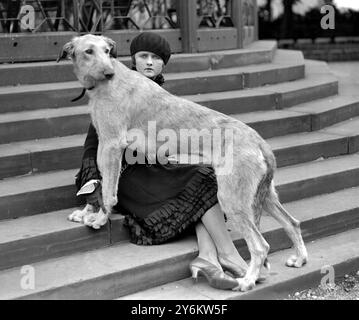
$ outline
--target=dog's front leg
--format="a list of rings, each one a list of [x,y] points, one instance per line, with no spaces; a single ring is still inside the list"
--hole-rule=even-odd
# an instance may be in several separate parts
[[[101,208],[98,213],[93,214],[86,219],[85,224],[95,229],[97,229],[106,224],[110,216],[112,207],[117,203],[118,180],[121,172],[122,156],[124,152],[125,148],[123,145],[117,141],[107,141],[106,144],[99,142],[97,159],[98,167],[101,173],[102,179],[102,203],[100,203]]]
[[[102,178],[102,195],[105,212],[108,215],[110,215],[113,206],[117,205],[117,201],[118,181],[120,176],[121,170],[121,166],[122,158],[125,148],[117,141],[112,141],[107,143],[102,149],[102,153],[99,158],[101,170]]]

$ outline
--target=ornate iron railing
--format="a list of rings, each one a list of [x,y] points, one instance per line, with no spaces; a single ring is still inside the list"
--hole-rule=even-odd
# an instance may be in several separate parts
[[[60,46],[76,34],[91,33],[106,34],[120,43],[119,54],[123,55],[128,54],[129,45],[134,36],[142,30],[155,29],[169,40],[173,52],[199,52],[240,48],[256,39],[256,0],[0,0],[0,61],[11,61],[48,60],[53,59]]]
[[[168,29],[177,27],[176,0],[60,0],[56,1],[52,0],[4,0],[0,2],[0,28],[2,33],[65,31],[90,32],[103,32],[107,30],[136,29]]]
[[[163,29],[178,28],[177,0],[56,0],[1,0],[0,5],[0,31],[4,33],[55,31],[102,32],[106,30],[137,29]],[[232,0],[196,0],[198,23],[198,27],[217,28],[234,26],[232,11]],[[253,0],[242,0],[242,10],[243,26],[254,26],[255,12]],[[33,23],[29,22],[34,19]]]
[[[233,27],[234,25],[232,18],[232,0],[197,0],[197,12],[199,23],[199,27],[209,27],[213,28],[226,27]]]

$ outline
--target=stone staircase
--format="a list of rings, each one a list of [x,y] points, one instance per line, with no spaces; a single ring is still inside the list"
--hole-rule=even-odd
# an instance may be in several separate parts
[[[302,231],[311,257],[308,265],[297,271],[283,266],[291,244],[281,227],[268,217],[263,217],[262,230],[271,247],[270,261],[272,265],[272,272],[268,280],[247,294],[211,289],[205,281],[195,284],[191,282],[188,264],[198,254],[195,236],[160,246],[141,247],[129,243],[127,230],[122,226],[122,215],[113,215],[110,222],[98,231],[66,220],[68,214],[83,203],[75,197],[74,177],[80,165],[83,145],[90,119],[85,98],[73,104],[69,101],[81,92],[81,87],[75,80],[70,62],[59,63],[49,62],[0,65],[0,299],[245,299],[280,298],[291,292],[320,282],[320,268],[327,264],[335,266],[338,275],[358,266],[359,258],[359,152],[359,96],[338,94],[338,81],[323,62],[305,60],[300,52],[277,49],[274,41],[257,41],[245,49],[197,54],[174,55],[167,68],[165,88],[171,92],[233,116],[253,127],[271,144],[277,158],[278,168],[275,179],[281,200],[289,211],[302,222]],[[21,289],[22,270],[23,265],[31,265],[35,271],[35,289]],[[244,258],[249,258],[245,243],[236,232],[232,231],[233,240]],[[130,58],[120,58],[128,66]]]

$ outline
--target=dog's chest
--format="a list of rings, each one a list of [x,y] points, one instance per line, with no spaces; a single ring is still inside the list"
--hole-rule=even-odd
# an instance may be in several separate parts
[[[115,102],[108,99],[96,99],[90,100],[89,106],[90,110],[91,119],[95,127],[99,131],[114,131],[114,129],[118,130],[124,123],[122,115],[118,107]]]

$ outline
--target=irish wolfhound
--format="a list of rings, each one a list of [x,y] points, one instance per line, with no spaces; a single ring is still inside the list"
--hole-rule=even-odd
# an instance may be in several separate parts
[[[209,160],[215,171],[218,184],[218,201],[224,213],[233,218],[235,225],[246,241],[251,257],[250,263],[244,278],[239,278],[237,290],[245,291],[253,288],[265,261],[270,247],[259,231],[259,219],[264,209],[282,225],[293,242],[296,253],[287,260],[286,264],[291,267],[302,267],[307,261],[307,252],[301,234],[299,222],[288,213],[280,203],[274,186],[273,177],[276,164],[274,155],[269,146],[255,131],[240,121],[226,115],[171,94],[138,72],[131,70],[117,60],[114,41],[103,36],[85,35],[75,38],[64,46],[59,59],[69,56],[72,60],[77,78],[88,91],[91,117],[99,138],[97,158],[98,166],[102,176],[102,189],[105,217],[100,215],[93,223],[94,227],[107,220],[112,208],[117,202],[118,181],[121,173],[121,160],[128,143],[129,132],[133,129],[143,131],[147,139],[151,139],[148,130],[148,122],[156,120],[157,130],[170,129],[175,131],[179,138],[181,129],[208,129],[209,135],[216,129],[232,131],[233,140],[228,142],[223,134],[219,143],[222,150],[231,154],[231,170],[222,174],[227,161],[218,156],[213,156],[211,148],[203,148],[194,151]],[[157,158],[147,149],[142,151],[150,158]],[[148,143],[158,145],[158,141],[148,141]]]

